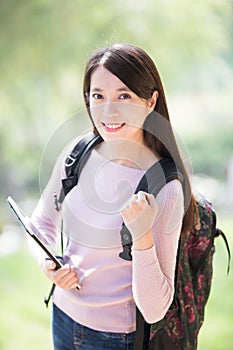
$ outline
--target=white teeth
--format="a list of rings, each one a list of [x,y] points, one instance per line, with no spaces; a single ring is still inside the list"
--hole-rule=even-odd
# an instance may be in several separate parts
[[[113,123],[109,124],[105,124],[106,127],[110,129],[115,129],[120,128],[123,124],[118,123],[120,124],[118,124]]]

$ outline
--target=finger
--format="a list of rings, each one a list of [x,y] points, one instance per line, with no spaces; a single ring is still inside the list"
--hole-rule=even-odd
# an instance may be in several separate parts
[[[146,201],[147,203],[147,193],[142,191],[139,191],[137,195],[138,201]]]
[[[63,288],[64,288],[68,289],[77,287],[79,284],[79,279],[77,275],[76,269],[74,268],[75,269],[71,269],[69,273],[65,275],[61,276],[57,276],[57,283]]]
[[[71,270],[71,266],[69,264],[65,264],[60,270],[59,273],[61,277],[65,276],[69,274]]]
[[[63,267],[59,269],[51,273],[53,273],[53,275],[52,275],[55,280],[55,284],[56,283],[62,279],[67,275],[68,275],[70,271],[70,267],[67,263],[66,265],[62,266]]]
[[[131,203],[135,203],[138,199],[138,194],[134,194],[129,201],[129,206]]]
[[[79,283],[79,279],[78,279],[77,275],[72,275],[68,274],[70,275],[65,276],[62,280],[63,285],[67,287],[65,288],[70,288],[74,287],[73,288],[77,287]]]
[[[147,192],[146,198],[149,205],[153,208],[155,208],[157,205],[155,198],[153,194],[148,194]]]
[[[53,262],[50,258],[46,258],[46,260],[45,265],[48,270],[52,270],[56,269],[56,265],[54,261]]]

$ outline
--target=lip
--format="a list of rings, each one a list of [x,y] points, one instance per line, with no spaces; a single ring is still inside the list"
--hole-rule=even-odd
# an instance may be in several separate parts
[[[101,123],[104,128],[107,132],[117,132],[121,130],[125,125],[124,121],[123,123],[116,123],[118,122],[105,123],[103,122]]]

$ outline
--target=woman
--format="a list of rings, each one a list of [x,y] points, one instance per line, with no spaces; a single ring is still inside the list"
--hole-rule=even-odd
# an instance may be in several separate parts
[[[162,84],[157,70],[152,60],[142,49],[130,44],[117,44],[96,51],[89,60],[85,72],[83,90],[85,103],[96,134],[100,134],[103,140],[92,152],[82,170],[78,185],[67,195],[62,210],[64,231],[68,238],[68,243],[63,257],[66,264],[59,270],[54,270],[55,264],[39,253],[38,259],[44,272],[56,285],[53,297],[53,341],[55,350],[74,349],[133,349],[135,336],[135,306],[137,305],[147,323],[153,323],[163,318],[172,301],[174,292],[174,275],[179,237],[192,227],[195,208],[195,202],[191,192],[190,184],[173,135]],[[43,233],[44,240],[51,243],[56,241],[56,226],[61,214],[54,208],[53,193],[60,191],[62,179],[65,175],[64,162],[71,147],[69,149],[59,157],[50,180],[32,216],[31,222]],[[184,175],[183,187],[178,180],[174,180],[165,185],[156,197],[143,191],[134,194],[137,185],[146,170],[162,158],[172,158]],[[120,231],[123,221],[131,233],[133,242],[132,252],[133,261],[126,261],[119,258],[119,252],[121,248]]]

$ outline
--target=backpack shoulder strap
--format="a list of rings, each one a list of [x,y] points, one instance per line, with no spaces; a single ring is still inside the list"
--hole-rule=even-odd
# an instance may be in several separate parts
[[[227,274],[228,275],[230,271],[231,259],[231,253],[228,241],[227,240],[226,236],[221,229],[217,228],[216,227],[215,233],[215,237],[221,236],[223,239],[227,250],[228,256]]]
[[[183,176],[181,172],[177,168],[175,164],[171,158],[165,158],[155,163],[151,168],[149,168],[143,176],[138,185],[135,192],[136,194],[140,191],[144,191],[152,194],[156,196],[160,190],[164,187],[164,185],[173,180],[177,179],[183,182]],[[123,222],[121,233],[121,239],[123,250],[119,255],[122,259],[127,260],[132,260],[131,250],[132,244],[132,236],[127,228]]]
[[[151,193],[156,196],[163,187],[164,185],[173,180],[177,179],[183,183],[183,177],[182,173],[178,170],[175,164],[172,159],[168,158],[160,160],[153,165],[144,175],[139,183],[135,192],[136,193],[141,190]],[[141,313],[136,306],[136,334],[135,341],[134,350],[144,349],[144,340],[147,339],[147,343],[149,341],[150,325],[145,322]],[[118,255],[122,258],[126,260],[132,260],[131,250],[132,244],[132,238],[130,233],[125,225],[123,224],[121,232],[121,238],[123,249],[123,251]]]
[[[89,132],[82,137],[74,147],[71,152],[68,156],[65,161],[65,167],[66,177],[62,181],[62,186],[58,201],[60,206],[62,204],[66,195],[70,192],[73,187],[77,185],[78,179],[81,171],[90,154],[90,151],[98,144],[104,140],[98,135],[94,134],[94,132]]]

